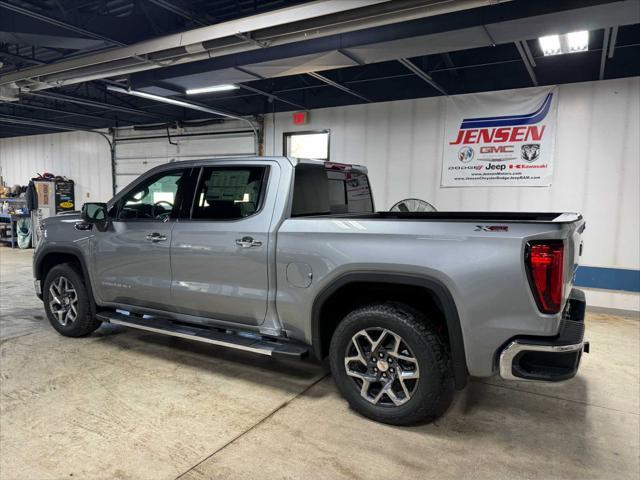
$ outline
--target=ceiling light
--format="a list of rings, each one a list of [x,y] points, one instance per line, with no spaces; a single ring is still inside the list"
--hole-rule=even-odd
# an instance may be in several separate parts
[[[190,95],[203,93],[216,92],[226,91],[233,90],[241,88],[232,84],[221,84],[207,87],[186,90],[186,94]]]
[[[551,35],[547,36],[541,37],[539,39],[540,46],[545,56],[561,54],[562,53],[561,48],[560,39],[559,35]]]
[[[566,37],[568,46],[569,53],[582,51],[586,51],[588,49],[589,33],[588,31],[576,31],[576,32],[567,33]]]
[[[539,39],[539,43],[544,55],[547,56],[586,51],[588,50],[589,32],[585,30],[586,31],[576,31],[561,35],[552,35],[541,37]]]

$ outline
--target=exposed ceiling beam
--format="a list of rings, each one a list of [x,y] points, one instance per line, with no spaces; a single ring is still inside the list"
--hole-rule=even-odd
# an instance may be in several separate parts
[[[523,40],[522,39],[521,44],[529,62],[532,67],[536,67],[537,65],[531,51],[527,40]]]
[[[155,119],[166,120],[164,116],[148,112],[141,110],[112,104],[104,103],[84,98],[72,96],[51,92],[44,93],[36,92],[27,92],[28,95],[51,100],[55,100],[87,106],[126,113],[138,116],[145,116],[155,118]]]
[[[112,77],[117,74],[129,74],[158,68],[171,69],[168,65],[181,68],[183,64],[246,52],[260,48],[249,42],[232,40],[240,32],[258,34],[254,39],[272,46],[284,45],[351,32],[486,6],[495,4],[495,0],[458,0],[454,1],[431,0],[317,0],[271,11],[140,42],[126,47],[116,48],[39,67],[34,67],[0,76],[0,83],[32,90],[37,90],[83,82],[92,79]],[[146,63],[130,65],[124,70],[117,61],[142,57]],[[37,79],[39,83],[31,86],[30,79]]]
[[[74,112],[66,110],[61,110],[28,103],[20,102],[0,102],[0,106],[4,104],[14,107],[37,110],[44,111],[56,114],[60,114],[62,116],[77,116],[94,120],[98,120],[102,122],[107,118],[82,113]]]
[[[9,10],[56,26],[91,38],[102,40],[109,44],[119,46],[127,46],[123,43],[105,36],[62,21],[27,9],[7,2],[0,0],[0,8],[4,8]]]
[[[344,49],[338,49],[337,51],[344,56],[348,58],[359,65],[363,65],[365,64],[362,60],[358,58],[352,53]]]
[[[125,46],[94,54],[54,63],[45,66],[35,67],[16,73],[0,76],[0,84],[5,84],[30,78],[47,76],[93,65],[113,62],[129,58],[135,58],[159,52],[180,50],[172,56],[198,57],[193,52],[201,52],[204,58],[209,58],[210,54],[204,47],[204,43],[236,36],[240,32],[249,33],[255,31],[277,27],[282,27],[292,23],[316,19],[320,21],[325,17],[357,10],[366,6],[388,3],[390,0],[317,0],[313,2],[297,5],[243,18],[143,41],[130,46]],[[257,48],[245,42],[229,47],[238,51]],[[13,10],[17,8],[26,15],[32,12],[0,0],[0,7],[4,6]],[[101,78],[106,78],[113,75],[105,70]],[[137,71],[153,68],[148,66],[140,66]],[[289,37],[287,43],[298,40]],[[309,33],[301,32],[300,36],[305,37]],[[49,18],[39,14],[45,21]],[[314,30],[314,36],[319,34]]]
[[[306,74],[324,83],[358,98],[366,102],[370,103],[373,101],[366,97],[341,84],[331,80],[326,77],[315,72],[310,72]]]
[[[20,133],[17,135],[9,135],[12,136],[20,136],[29,133],[34,133],[38,134],[47,133],[53,133],[57,131],[57,130],[50,127],[23,125],[25,124],[14,125],[9,121],[0,119],[0,123],[3,123],[2,130],[12,129]],[[1,132],[0,134],[0,138],[5,137]]]
[[[538,86],[538,82],[535,73],[525,50],[525,46],[521,45],[520,41],[515,41],[514,43],[529,75],[534,86]]]
[[[618,30],[619,26],[614,26],[612,30],[611,37],[609,44],[609,48],[608,57],[610,59],[614,57],[615,49],[617,41]]]
[[[445,52],[441,54],[441,55],[446,66],[448,70],[450,70],[453,74],[454,75],[459,78],[460,76],[456,66],[453,61],[449,53]]]
[[[239,114],[229,112],[224,110],[211,107],[193,102],[189,102],[182,100],[156,95],[134,90],[129,90],[123,87],[118,87],[111,85],[107,85],[107,90],[123,94],[135,96],[154,101],[165,103],[179,107],[198,111],[237,120],[244,122],[250,125],[254,132],[256,143],[258,142],[258,133],[256,127],[253,122],[244,117]]]
[[[272,93],[267,92],[254,87],[243,84],[237,84],[240,88],[262,95],[267,97],[273,100],[288,104],[302,110],[306,110],[308,109],[304,106],[285,99]]]
[[[192,14],[188,11],[166,0],[147,0],[149,1],[157,6],[158,6],[185,19],[189,20],[201,26],[207,26],[207,23],[199,19]]]
[[[40,31],[37,33],[30,33],[22,31],[17,28],[14,31],[13,27],[7,28],[0,25],[0,42],[40,47],[55,51],[61,52],[69,50],[77,52],[82,51],[86,52],[103,48],[110,45],[101,40],[92,39],[77,35],[60,34],[50,32],[48,25],[45,30],[39,21]]]
[[[12,124],[40,126],[53,129],[69,131],[86,131],[90,130],[83,126],[56,122],[12,115],[0,114],[0,122]]]
[[[433,78],[421,69],[408,59],[404,58],[401,58],[397,61],[414,73],[414,74],[444,95],[449,95],[443,87],[433,80]]]
[[[46,62],[23,56],[11,53],[5,50],[0,50],[0,57],[2,57],[21,62],[26,63],[30,63],[36,65],[46,65]]]
[[[605,70],[606,66],[606,61],[609,50],[609,45],[611,30],[610,26],[604,29],[603,42],[601,54],[601,58],[599,74],[599,79],[602,80],[604,79]]]

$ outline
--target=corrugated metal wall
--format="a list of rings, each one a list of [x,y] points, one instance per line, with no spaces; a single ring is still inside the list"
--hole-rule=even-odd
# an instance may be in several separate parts
[[[265,125],[265,154],[281,156],[283,132],[329,128],[331,132],[331,159],[338,162],[362,163],[369,167],[377,209],[387,209],[397,200],[412,196],[426,199],[442,210],[580,211],[587,220],[583,264],[591,266],[636,269],[640,267],[640,111],[640,77],[560,86],[554,181],[552,187],[440,188],[442,143],[445,107],[443,97],[313,110],[310,115],[310,125],[293,126],[291,113],[277,114],[274,119],[268,115]],[[109,150],[104,139],[92,133],[75,132],[17,138],[0,139],[0,172],[9,184],[24,183],[37,172],[47,171],[68,176],[77,182],[76,193],[78,201],[106,201],[111,195],[112,184]],[[638,294],[619,294],[601,290],[589,295],[589,302],[615,308],[640,309]],[[170,160],[176,152],[163,143],[161,155],[154,154],[154,161]],[[224,145],[212,145],[211,155],[223,150],[236,151]],[[144,162],[143,156],[134,152],[134,162]],[[151,168],[147,162],[134,168]],[[187,152],[190,147],[184,143],[180,148]],[[199,145],[196,154],[204,153]],[[124,149],[122,162],[127,155]]]
[[[587,265],[638,269],[640,262],[638,247],[640,230],[640,77],[626,79],[565,85],[560,86],[557,137],[553,185],[549,187],[496,187],[440,188],[442,150],[444,129],[445,99],[441,97],[323,109],[310,111],[310,124],[294,127],[291,113],[276,114],[273,130],[273,115],[266,118],[265,148],[268,154],[282,155],[283,132],[323,129],[330,129],[330,160],[338,162],[365,164],[369,169],[377,209],[389,209],[396,201],[409,197],[423,198],[442,210],[533,211],[581,211],[587,220],[584,261]]]
[[[67,132],[61,133],[22,137],[4,138],[0,139],[0,174],[8,185],[26,185],[30,179],[40,173],[48,172],[74,179],[76,200],[78,204],[89,201],[107,201],[112,195],[111,158],[109,146],[105,138],[98,134],[86,132]]]

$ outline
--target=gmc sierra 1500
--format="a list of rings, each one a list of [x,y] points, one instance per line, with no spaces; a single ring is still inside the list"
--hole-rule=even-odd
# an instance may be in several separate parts
[[[587,343],[583,342],[585,295],[571,286],[581,250],[582,216],[573,213],[375,212],[366,167],[297,159],[255,157],[167,163],[144,174],[106,204],[85,203],[82,212],[45,219],[34,259],[35,284],[51,324],[61,334],[73,337],[87,335],[106,322],[272,356],[304,357],[310,350],[320,360],[328,359],[337,387],[356,411],[379,421],[402,425],[434,419],[448,407],[454,390],[463,388],[469,376],[487,377],[498,373],[504,378],[555,381],[574,377]]]

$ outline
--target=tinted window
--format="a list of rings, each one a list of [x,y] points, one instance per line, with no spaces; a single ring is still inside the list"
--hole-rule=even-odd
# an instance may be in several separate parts
[[[330,205],[331,213],[372,213],[373,208],[371,191],[367,175],[362,173],[335,171],[327,171],[330,188]],[[342,192],[339,195],[338,191]]]
[[[224,220],[232,220],[244,218],[253,215],[259,209],[266,180],[267,167],[210,167],[204,168],[195,196],[192,218],[197,219]]]
[[[325,168],[321,166],[300,164],[295,168],[295,176],[292,212],[293,216],[351,213],[373,213],[372,197],[368,179],[365,174],[347,169],[334,170]]]
[[[153,178],[134,187],[120,202],[121,206],[118,215],[119,219],[165,220],[172,215],[176,207],[178,196],[178,191],[184,174],[184,170],[178,170],[161,174]]]

